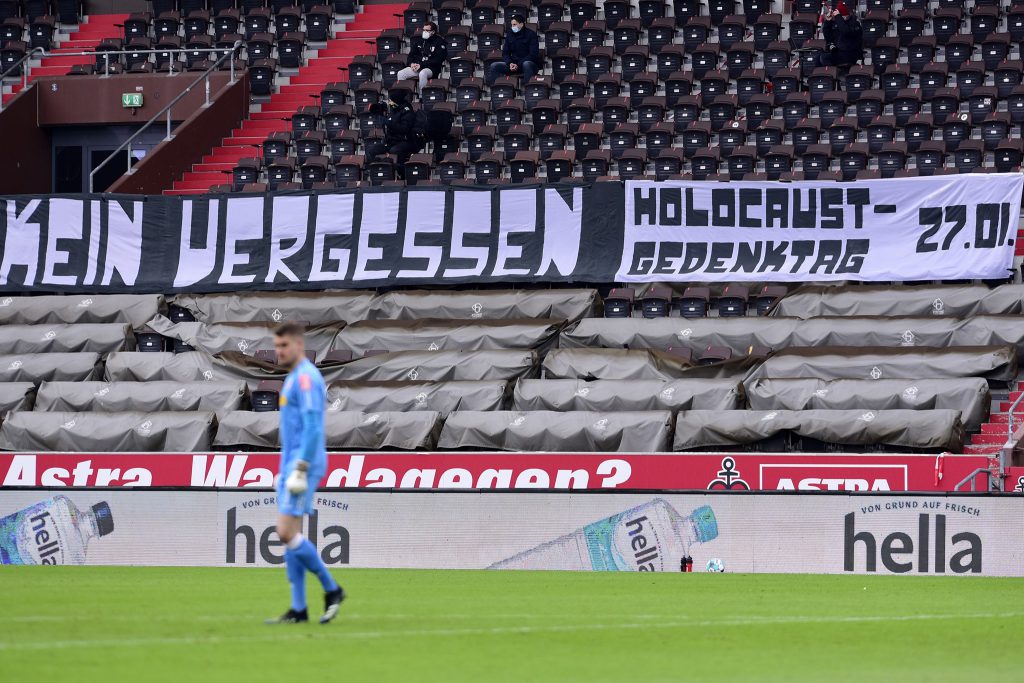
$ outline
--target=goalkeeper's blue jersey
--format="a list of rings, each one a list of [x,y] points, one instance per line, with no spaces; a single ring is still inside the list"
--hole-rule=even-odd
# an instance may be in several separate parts
[[[321,372],[307,359],[303,359],[286,377],[279,399],[280,409],[281,474],[286,477],[291,470],[296,459],[301,458],[308,460],[310,472],[324,472],[326,464],[326,453],[324,427],[326,403],[326,388]]]

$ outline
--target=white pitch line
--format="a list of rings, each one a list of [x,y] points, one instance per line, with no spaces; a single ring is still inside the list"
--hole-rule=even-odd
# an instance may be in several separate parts
[[[332,627],[319,632],[346,639],[371,639],[395,637],[439,637],[550,633],[634,629],[661,629],[730,626],[755,626],[818,623],[856,623],[922,621],[961,619],[994,619],[1023,617],[1024,612],[998,613],[932,614],[883,616],[849,616],[845,617],[809,616],[774,617],[744,617],[731,619],[658,622],[632,622],[608,624],[591,624],[480,628],[424,629],[377,631],[345,631]],[[65,640],[38,642],[16,642],[0,641],[0,651],[27,651],[57,649],[167,645],[191,645],[258,642],[278,642],[286,640],[309,640],[312,633],[301,626],[269,626],[267,634],[230,637],[208,635],[200,637],[162,637],[154,638]],[[282,632],[290,628],[292,633]]]

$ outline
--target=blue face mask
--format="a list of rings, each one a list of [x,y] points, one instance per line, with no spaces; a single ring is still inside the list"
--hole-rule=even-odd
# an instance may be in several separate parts
[[[513,33],[517,33],[522,29],[520,28],[522,27],[513,25],[512,24],[511,29]]]

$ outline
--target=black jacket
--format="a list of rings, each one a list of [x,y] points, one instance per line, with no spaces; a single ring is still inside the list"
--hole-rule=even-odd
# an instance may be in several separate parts
[[[389,146],[417,138],[415,131],[416,115],[410,104],[405,104],[398,107],[390,107],[384,121],[385,143]]]
[[[537,33],[525,26],[517,33],[508,30],[505,35],[502,54],[504,60],[507,64],[514,63],[521,66],[523,62],[530,61],[539,66],[539,43]]]
[[[429,40],[424,40],[420,35],[411,41],[411,48],[406,65],[419,63],[422,68],[430,69],[434,77],[440,77],[440,73],[447,56],[447,49],[444,39],[434,33]]]
[[[838,16],[832,20],[823,22],[822,29],[823,35],[831,53],[845,62],[852,63],[861,61],[863,57],[863,34],[855,19]]]

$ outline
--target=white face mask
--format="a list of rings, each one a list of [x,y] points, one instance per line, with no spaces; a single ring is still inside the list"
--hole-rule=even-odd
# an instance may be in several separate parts
[[[422,37],[424,40],[428,40],[432,37],[433,33],[430,31],[426,31],[426,30],[422,32]]]
[[[511,28],[512,32],[515,33],[521,32],[520,31],[522,27],[520,26],[512,25]]]

